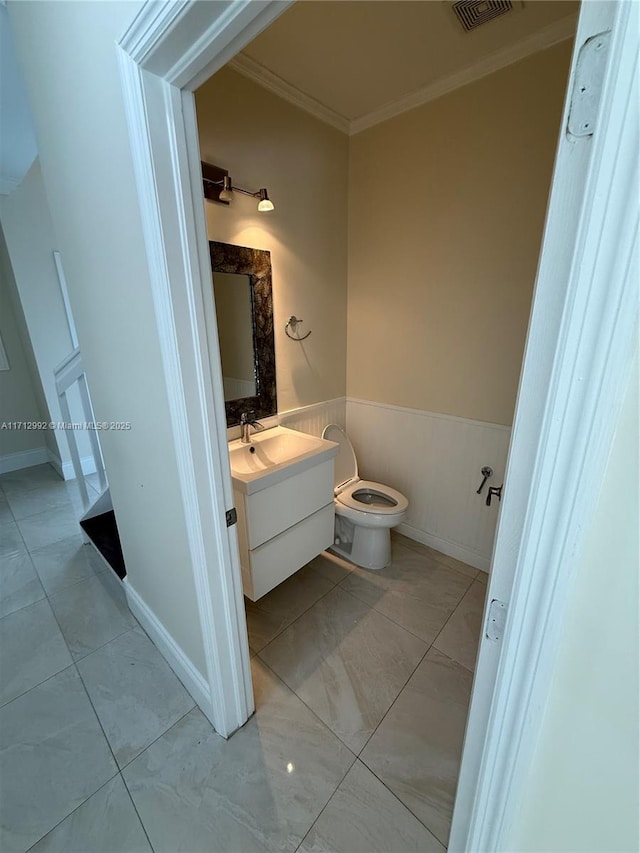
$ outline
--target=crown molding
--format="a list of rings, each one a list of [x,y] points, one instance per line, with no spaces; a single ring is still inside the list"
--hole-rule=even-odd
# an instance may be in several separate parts
[[[350,134],[351,122],[345,117],[325,106],[321,103],[285,81],[262,65],[245,54],[239,54],[229,62],[229,66],[237,72],[303,110],[344,133]]]
[[[571,15],[508,47],[492,53],[472,65],[453,74],[443,77],[431,84],[352,121],[350,125],[350,135],[356,134],[375,125],[436,99],[450,92],[491,74],[527,57],[568,39],[575,34],[577,19],[577,15]]]
[[[575,33],[578,15],[570,15],[507,47],[488,55],[481,60],[459,71],[441,78],[430,84],[351,121],[293,86],[245,54],[239,54],[228,64],[231,68],[287,101],[346,134],[353,135],[431,101],[534,54],[572,37]]]

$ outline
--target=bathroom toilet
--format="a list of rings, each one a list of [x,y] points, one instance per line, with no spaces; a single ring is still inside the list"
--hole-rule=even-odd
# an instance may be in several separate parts
[[[330,550],[359,566],[370,569],[380,569],[389,564],[391,558],[390,529],[398,525],[405,519],[409,501],[404,495],[388,486],[371,481],[361,480],[358,475],[357,461],[353,447],[345,432],[337,424],[330,424],[323,430],[322,437],[338,444],[339,448],[335,461],[335,472],[334,505],[335,513],[334,544]]]

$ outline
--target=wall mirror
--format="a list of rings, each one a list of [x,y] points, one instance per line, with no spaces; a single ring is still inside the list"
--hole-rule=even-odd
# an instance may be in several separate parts
[[[220,348],[227,426],[239,425],[242,412],[252,410],[260,418],[274,415],[277,411],[271,261],[269,251],[210,241],[209,243]]]

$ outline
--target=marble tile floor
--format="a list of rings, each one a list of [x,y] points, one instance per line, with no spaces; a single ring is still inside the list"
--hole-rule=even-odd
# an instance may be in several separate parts
[[[11,852],[130,853],[141,851],[247,853],[257,851],[397,853],[404,851],[443,851],[446,847],[486,587],[482,573],[398,535],[392,538],[392,565],[378,573],[363,571],[329,554],[321,555],[257,603],[246,602],[257,713],[228,742],[219,737],[128,611],[120,583],[83,542],[76,527],[79,507],[73,484],[63,484],[47,465],[0,477],[0,850]]]

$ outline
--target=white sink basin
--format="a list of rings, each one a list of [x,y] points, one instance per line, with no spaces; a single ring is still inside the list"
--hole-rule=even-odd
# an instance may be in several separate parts
[[[235,485],[248,494],[261,490],[336,455],[338,448],[338,444],[315,436],[278,426],[258,433],[251,433],[251,444],[243,444],[239,439],[229,443],[231,473]]]

